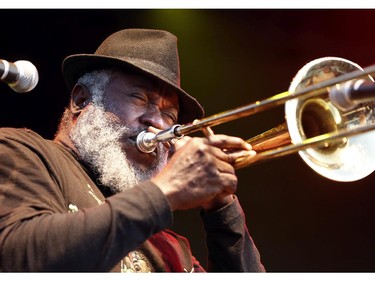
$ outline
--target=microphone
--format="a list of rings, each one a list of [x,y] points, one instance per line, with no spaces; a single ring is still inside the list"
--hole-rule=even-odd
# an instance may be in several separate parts
[[[5,60],[0,59],[0,80],[8,84],[11,89],[18,93],[23,93],[28,92],[35,88],[38,82],[39,77],[38,72],[35,66],[31,62],[24,60],[20,60],[13,63]]]
[[[351,80],[346,82],[342,84],[338,84],[334,86],[329,89],[329,97],[334,105],[343,111],[347,111],[351,110],[359,104],[364,102],[368,102],[375,99],[375,84],[373,81],[362,79],[357,80]]]

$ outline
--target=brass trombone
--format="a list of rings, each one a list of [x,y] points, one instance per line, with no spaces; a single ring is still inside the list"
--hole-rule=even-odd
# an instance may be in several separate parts
[[[168,141],[197,131],[258,113],[280,105],[285,104],[285,116],[286,122],[268,131],[247,140],[257,152],[255,157],[236,159],[235,168],[242,168],[252,164],[297,152],[306,163],[314,170],[321,175],[332,180],[341,181],[353,181],[361,179],[372,173],[375,169],[375,115],[375,105],[372,101],[375,97],[360,101],[347,107],[340,106],[332,100],[332,93],[341,93],[347,83],[354,83],[358,81],[373,81],[372,76],[375,72],[375,65],[363,69],[356,64],[346,59],[335,57],[324,57],[312,61],[301,68],[293,79],[287,92],[281,93],[261,101],[256,102],[204,118],[185,125],[176,125],[157,134],[144,131],[139,134],[136,141],[138,149],[143,152],[148,153],[154,150],[158,142]]]

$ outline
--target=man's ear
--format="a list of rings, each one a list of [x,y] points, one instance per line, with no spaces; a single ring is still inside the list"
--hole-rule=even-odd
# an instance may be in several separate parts
[[[76,84],[72,90],[71,94],[71,98],[70,107],[73,114],[77,116],[79,115],[83,108],[85,108],[89,102],[91,98],[91,94],[85,86],[81,84]]]

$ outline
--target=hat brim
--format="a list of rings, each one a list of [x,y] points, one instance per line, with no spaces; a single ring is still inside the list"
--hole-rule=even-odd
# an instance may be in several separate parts
[[[64,60],[62,66],[62,73],[69,91],[71,91],[79,78],[86,73],[95,70],[110,68],[116,68],[133,71],[147,75],[164,83],[176,91],[179,97],[179,105],[180,109],[179,113],[178,122],[181,124],[189,123],[204,116],[204,110],[197,100],[182,89],[176,86],[176,85],[160,76],[135,64],[124,59],[120,59],[108,56],[84,54],[78,54],[76,55],[71,55]]]

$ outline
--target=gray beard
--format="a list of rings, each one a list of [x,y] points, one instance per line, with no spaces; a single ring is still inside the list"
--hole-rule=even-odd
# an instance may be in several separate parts
[[[142,170],[127,158],[126,152],[122,150],[120,143],[120,139],[126,136],[136,135],[140,130],[132,130],[128,127],[119,124],[107,116],[103,107],[96,105],[91,105],[86,111],[82,112],[79,119],[74,127],[71,131],[70,137],[73,143],[76,147],[82,160],[90,165],[99,175],[99,179],[102,184],[108,187],[115,193],[131,188],[145,181],[150,179],[164,167],[167,161],[168,152],[160,145],[159,160],[155,166],[150,168],[146,171]]]

